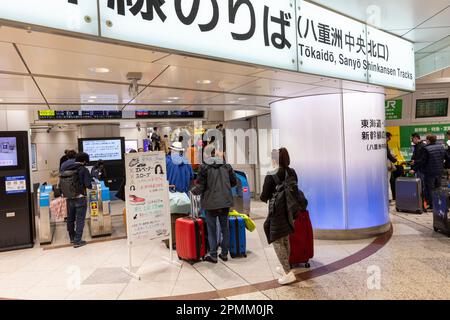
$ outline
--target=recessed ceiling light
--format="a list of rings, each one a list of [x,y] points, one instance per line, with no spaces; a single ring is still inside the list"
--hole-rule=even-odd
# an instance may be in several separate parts
[[[96,99],[98,97],[96,96],[91,96],[88,98],[92,99]]]
[[[91,67],[93,68],[89,68],[89,71],[97,73],[106,73],[110,72],[110,69],[103,67]]]
[[[238,100],[240,101],[244,101],[248,99],[245,97],[239,97]]]
[[[96,101],[95,100],[88,100],[88,103],[92,103]]]
[[[181,98],[177,97],[169,97],[170,100],[178,100]]]
[[[234,101],[229,101],[230,104],[234,104],[238,101],[236,101],[232,100]]]
[[[210,84],[213,82],[210,80],[197,80],[197,82],[196,80],[197,84]]]
[[[0,102],[3,102],[3,99],[0,99]]]
[[[174,101],[170,100],[162,100],[163,103],[171,103]]]

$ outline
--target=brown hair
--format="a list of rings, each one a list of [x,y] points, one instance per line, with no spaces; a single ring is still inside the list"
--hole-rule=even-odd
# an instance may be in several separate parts
[[[436,135],[430,134],[425,138],[431,143],[431,144],[436,143],[437,139]]]
[[[69,160],[70,159],[74,159],[76,158],[77,152],[74,150],[68,150],[67,154],[66,154]]]
[[[272,150],[271,157],[281,168],[288,168],[290,164],[290,157],[288,152],[286,148],[281,148],[277,150]]]

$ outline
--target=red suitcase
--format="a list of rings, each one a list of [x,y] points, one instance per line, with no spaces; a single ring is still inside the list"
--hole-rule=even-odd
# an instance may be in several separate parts
[[[308,211],[303,211],[299,213],[297,218],[294,223],[295,227],[295,232],[289,236],[290,246],[290,255],[289,262],[293,268],[294,267],[299,264],[305,264],[306,269],[310,267],[309,260],[314,256],[313,231]]]
[[[191,194],[191,209],[192,217],[180,218],[176,220],[175,228],[176,238],[176,248],[179,260],[185,260],[192,263],[203,259],[206,254],[205,231],[205,224],[203,220],[198,218],[199,197],[196,197]]]

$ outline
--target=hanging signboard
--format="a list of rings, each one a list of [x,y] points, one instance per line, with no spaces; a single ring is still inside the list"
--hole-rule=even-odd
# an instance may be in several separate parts
[[[402,116],[403,100],[399,99],[401,100],[395,100],[385,101],[385,108],[386,120],[402,120]]]
[[[1,0],[0,18],[3,19],[17,21],[30,24],[37,25],[79,33],[94,35],[98,35],[98,18],[97,1],[89,0]]]
[[[192,1],[171,0],[167,1],[100,1],[101,23],[101,33],[104,37],[208,56],[215,57],[292,70],[296,70],[295,0],[265,0],[231,1],[218,0],[206,1],[196,0]]]
[[[297,0],[212,0],[208,1],[192,0],[188,1],[176,0],[48,0],[44,1],[22,0],[5,0],[0,11],[0,18],[34,24],[80,33],[85,33],[104,38],[146,45],[153,47],[228,61],[234,61],[367,83],[411,91],[415,91],[415,61],[413,44],[408,41],[307,1]]]
[[[363,63],[366,59],[366,26],[362,23],[323,8],[308,2],[301,1],[297,8],[298,23],[297,26],[299,71],[316,74],[364,82],[367,82],[367,74],[363,67]]]
[[[352,80],[412,91],[415,91],[415,63],[414,48],[412,43],[399,37],[395,36],[329,10],[305,1],[297,1],[297,27],[299,71],[338,78]]]
[[[412,43],[399,37],[390,34],[369,26],[367,26],[367,47],[368,59],[366,64],[369,78],[368,82],[372,84],[381,85],[411,91],[415,91],[415,62],[414,47]]]
[[[131,153],[126,155],[125,163],[126,169],[126,179],[127,183],[125,188],[127,220],[127,230],[128,240],[130,243],[137,240],[166,239],[170,236],[169,189],[166,174],[166,167],[165,156],[163,152],[149,152],[145,153]]]

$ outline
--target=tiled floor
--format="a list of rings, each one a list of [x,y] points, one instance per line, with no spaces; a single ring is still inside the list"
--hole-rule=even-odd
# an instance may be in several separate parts
[[[216,265],[203,262],[192,265],[184,263],[180,266],[166,262],[163,257],[169,257],[169,252],[160,241],[142,243],[133,247],[132,253],[134,270],[142,277],[140,281],[131,278],[121,270],[128,262],[127,244],[125,239],[91,244],[77,249],[71,247],[46,250],[40,248],[0,253],[0,297],[19,299],[144,299],[169,297],[200,298],[202,293],[205,298],[248,299],[260,300],[273,299],[450,299],[450,239],[433,231],[430,223],[432,214],[411,215],[392,212],[393,234],[389,242],[379,251],[363,260],[330,273],[318,276],[282,288],[275,283],[278,276],[275,269],[279,264],[272,247],[267,244],[262,228],[266,208],[264,204],[254,202],[252,213],[258,228],[252,233],[247,233],[248,258],[232,259],[225,263],[220,262]],[[311,262],[311,272],[352,255],[369,246],[374,239],[350,241],[315,241],[315,256]],[[297,272],[308,274],[308,270],[300,268]]]

